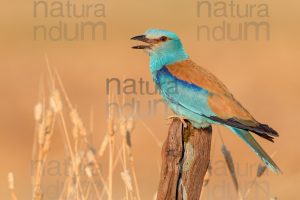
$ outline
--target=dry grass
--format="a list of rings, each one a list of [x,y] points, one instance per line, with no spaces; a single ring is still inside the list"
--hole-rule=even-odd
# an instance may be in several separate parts
[[[87,134],[91,134],[87,129],[78,112],[71,102],[58,74],[48,66],[49,79],[48,77],[46,84],[41,81],[39,100],[34,109],[34,116],[36,124],[36,128],[33,148],[32,159],[35,163],[33,171],[32,182],[32,199],[37,200],[48,199],[42,188],[43,180],[43,174],[51,149],[53,137],[59,133],[55,127],[59,125],[62,129],[61,133],[64,140],[64,146],[66,150],[66,157],[70,162],[68,169],[68,173],[65,179],[59,195],[59,199],[66,200],[106,199],[110,200],[114,199],[114,189],[113,184],[114,176],[118,176],[124,183],[125,192],[123,199],[130,200],[134,199],[139,200],[141,199],[132,150],[131,135],[133,134],[135,121],[131,118],[126,118],[118,119],[110,112],[107,123],[107,131],[102,143],[96,152],[89,142]],[[11,199],[16,200],[17,198],[14,191],[14,180],[13,173],[8,173],[8,182],[11,193]],[[106,175],[100,168],[99,163],[107,164],[108,171]],[[121,142],[123,148],[116,148],[116,139]],[[122,167],[122,171],[116,174],[116,169],[118,165]],[[108,160],[104,160],[107,156],[103,155],[108,151]],[[81,173],[80,169],[84,169],[84,174]],[[47,90],[44,85],[48,85]]]

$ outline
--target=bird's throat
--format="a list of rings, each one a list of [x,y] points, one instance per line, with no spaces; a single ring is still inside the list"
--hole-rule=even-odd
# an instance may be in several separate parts
[[[150,69],[151,73],[154,73],[159,70],[163,67],[167,65],[174,64],[174,63],[183,61],[189,58],[189,56],[185,53],[184,49],[180,50],[170,53],[165,52],[159,53],[154,52],[150,54]]]

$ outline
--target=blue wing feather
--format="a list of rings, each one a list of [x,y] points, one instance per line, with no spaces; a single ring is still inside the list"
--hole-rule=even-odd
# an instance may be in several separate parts
[[[164,67],[160,70],[153,76],[155,82],[159,88],[162,95],[164,99],[174,112],[187,118],[197,127],[207,126],[207,125],[210,120],[202,116],[210,116],[215,115],[211,110],[207,103],[207,100],[209,93],[208,91],[196,85],[177,78],[170,73],[166,67]]]

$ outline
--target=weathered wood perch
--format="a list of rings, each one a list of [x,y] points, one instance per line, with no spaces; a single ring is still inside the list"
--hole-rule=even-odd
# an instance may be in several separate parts
[[[210,162],[210,154],[212,130],[211,126],[203,129],[196,129],[187,121],[188,127],[184,129],[182,122],[178,119],[174,119],[169,128],[168,136],[163,146],[161,154],[162,154],[162,159],[161,176],[157,196],[157,200],[198,200],[200,197],[203,181]]]

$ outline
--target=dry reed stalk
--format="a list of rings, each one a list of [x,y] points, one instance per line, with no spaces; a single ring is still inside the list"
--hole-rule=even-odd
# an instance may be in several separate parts
[[[72,108],[69,114],[73,127],[72,132],[74,143],[73,141],[74,149],[75,161],[74,168],[74,172],[76,179],[77,197],[78,199],[80,194],[82,196],[81,199],[84,199],[84,192],[80,183],[79,166],[80,168],[82,159],[79,153],[78,147],[80,142],[79,139],[80,139],[79,136],[80,136],[84,137],[86,134],[86,132],[83,126],[83,124],[80,118],[76,109]],[[77,191],[81,191],[80,193]]]
[[[123,137],[122,142],[122,166],[123,170],[121,173],[121,177],[125,186],[125,199],[128,200],[129,200],[129,192],[133,191],[132,190],[131,178],[128,171],[127,167],[126,146],[126,140],[125,142],[126,134],[126,120],[125,118],[121,118],[119,122],[119,131],[121,136]]]
[[[40,174],[41,162],[40,164],[42,157],[42,152],[40,149],[42,148],[41,144],[43,141],[44,135],[43,137],[44,127],[44,120],[45,116],[44,112],[45,108],[45,96],[43,87],[42,87],[40,83],[39,96],[39,98],[43,100],[35,105],[34,110],[34,118],[36,123],[35,124],[35,130],[33,147],[32,154],[32,158],[33,158],[35,162],[37,157],[38,159],[38,166],[37,164],[35,171],[34,169],[35,174],[32,174],[32,185],[34,189],[33,190],[33,196],[42,196],[37,194],[40,193],[38,185],[39,185],[39,180],[38,175]],[[35,199],[37,198],[32,198]]]
[[[85,199],[89,199],[89,197],[91,193],[91,189],[90,184],[89,184],[87,189],[85,193]],[[100,198],[101,200],[101,197]]]
[[[243,196],[240,190],[238,181],[237,176],[235,171],[235,167],[234,162],[232,156],[230,152],[226,146],[224,141],[218,128],[218,132],[222,142],[222,145],[221,150],[226,163],[228,169],[230,173],[230,175],[232,179],[234,187],[238,195],[238,198],[241,200],[243,200]]]
[[[56,93],[51,96],[49,100],[49,107],[51,108],[46,108],[45,97],[45,93],[43,89],[41,89],[42,97],[42,103],[38,103],[35,107],[34,113],[34,117],[37,124],[38,129],[34,143],[33,154],[33,159],[38,162],[35,168],[35,173],[33,176],[33,200],[43,199],[43,195],[41,190],[41,186],[42,172],[44,167],[45,161],[46,163],[48,153],[50,148],[51,140],[53,133],[54,126],[55,120],[55,112],[61,108],[61,104],[57,100],[57,95]],[[51,89],[53,86],[51,83]]]
[[[90,172],[92,172],[92,171],[94,168],[100,177],[100,181],[101,180],[104,187],[104,189],[107,193],[108,189],[105,182],[102,174],[97,163],[94,152],[93,152],[90,150],[86,153],[87,161],[88,161],[86,165],[87,165],[86,169],[90,169]],[[88,172],[88,176],[91,181],[96,194],[97,198],[100,199],[100,194],[95,182],[93,173],[89,173]]]
[[[109,138],[109,164],[108,181],[108,199],[111,200],[112,200],[112,196],[113,182],[113,163],[114,155],[113,157],[114,153],[114,135],[111,135],[110,133]]]
[[[115,170],[117,166],[120,158],[121,158],[122,154],[122,149],[121,147],[118,151],[118,152],[114,161],[113,162],[112,171],[116,171]],[[104,195],[105,189],[105,187],[101,193],[101,200]],[[105,145],[108,146],[109,142],[109,137],[104,136],[107,138],[107,142],[104,142],[108,144]],[[106,188],[107,195],[109,192],[107,187]],[[102,143],[101,148],[103,144],[103,143]],[[102,153],[101,157],[103,155]]]
[[[211,163],[210,161],[208,168],[208,169],[205,175],[202,187],[202,191],[200,195],[200,200],[202,200],[204,193],[204,192],[207,187],[209,182],[212,175],[212,168]]]
[[[64,181],[63,188],[59,196],[59,200],[63,200],[66,199],[66,193],[68,185],[69,185],[70,177],[67,177]]]
[[[109,164],[108,181],[108,200],[112,200],[113,180],[113,169],[114,151],[114,135],[115,137],[114,124],[113,112],[110,107],[108,119],[108,127],[109,145]],[[111,94],[109,97],[108,103],[111,103]]]
[[[132,151],[132,145],[131,136],[133,132],[134,126],[134,122],[133,118],[128,118],[126,121],[126,137],[127,151],[129,159],[131,169],[134,182],[137,198],[137,200],[141,200],[139,185],[138,183],[136,171],[135,169],[134,158]]]
[[[101,158],[104,154],[104,153],[107,148],[108,142],[109,144],[109,139],[108,135],[105,135],[104,139],[103,139],[99,149],[98,152],[98,154]]]
[[[34,138],[32,152],[32,158],[36,158],[37,152],[37,148],[38,142],[37,142],[39,131],[40,124],[42,120],[44,109],[45,101],[45,97],[44,90],[42,82],[40,82],[39,89],[39,96],[38,101],[39,101],[34,107],[34,115],[35,123]],[[34,176],[32,176],[31,181],[32,186],[34,183]]]
[[[221,148],[221,150],[223,154],[224,158],[226,162],[227,167],[230,173],[234,186],[236,191],[239,193],[239,186],[235,170],[235,168],[232,156],[230,152],[225,145],[224,143]]]
[[[16,200],[18,199],[16,195],[14,189],[15,191],[15,187],[14,174],[11,172],[9,172],[8,175],[8,187],[10,191],[11,199],[12,200]]]
[[[127,131],[127,118],[126,120],[123,116],[120,121],[119,128],[120,134],[123,138],[122,145],[122,149],[123,155],[122,159],[123,163],[122,162],[123,170],[121,173],[121,176],[123,181],[125,185],[126,197],[126,199],[129,199],[128,194],[129,192],[130,198],[131,199],[133,199],[133,193],[132,180],[129,172],[127,166],[127,156],[128,154],[127,147],[132,144],[131,143],[130,136]]]
[[[127,160],[126,156],[126,152],[124,143],[123,141],[122,148],[123,155],[122,158],[122,162],[123,170],[120,174],[122,179],[125,186],[125,194],[126,200],[129,200],[129,194],[132,200],[132,188],[131,177],[127,168],[127,164],[126,160]]]
[[[38,147],[37,158],[33,160],[38,162],[36,166],[34,177],[33,190],[33,199],[36,200],[43,199],[43,195],[41,190],[41,186],[42,174],[45,162],[46,162],[47,158],[50,148],[51,140],[53,133],[54,126],[55,120],[55,116],[49,108],[47,111],[45,107],[45,113],[42,118],[38,126],[39,127],[37,137],[38,135],[37,144],[38,142]]]
[[[96,194],[97,199],[101,199],[99,191],[95,182],[94,177],[92,170],[89,166],[86,166],[85,169],[86,174],[90,180],[90,183],[91,181],[93,187]]]

